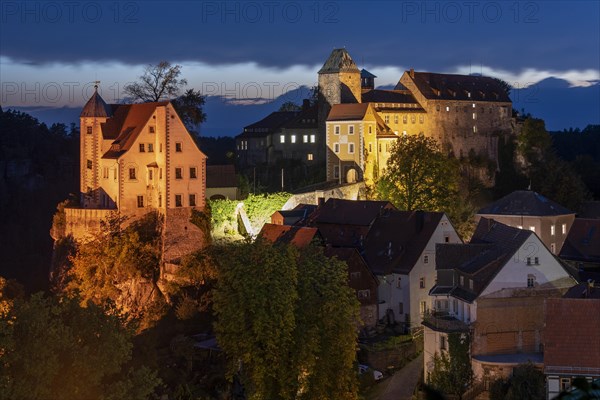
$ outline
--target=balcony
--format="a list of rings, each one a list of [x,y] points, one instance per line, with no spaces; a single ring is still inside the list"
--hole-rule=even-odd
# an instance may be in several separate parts
[[[448,333],[457,332],[467,332],[469,329],[469,325],[458,319],[446,311],[431,310],[424,314],[422,324],[427,327],[435,331]]]

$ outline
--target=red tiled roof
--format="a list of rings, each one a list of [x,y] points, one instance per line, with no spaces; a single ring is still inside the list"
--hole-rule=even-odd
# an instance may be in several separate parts
[[[575,375],[586,375],[585,370],[596,369],[596,374],[600,374],[600,299],[582,299],[548,298],[546,302],[544,338],[544,365],[547,372],[559,373],[566,369],[569,374],[575,369],[580,369]]]
[[[301,227],[297,226],[281,225],[266,223],[259,234],[258,237],[275,244],[291,244],[299,248],[309,245],[318,234],[318,228]]]
[[[347,104],[335,104],[331,109],[327,118],[327,121],[359,120],[363,119],[367,109],[369,105],[368,103],[351,103]]]

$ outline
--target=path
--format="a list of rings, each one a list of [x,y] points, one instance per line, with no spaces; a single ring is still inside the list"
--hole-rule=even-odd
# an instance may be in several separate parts
[[[421,375],[423,368],[423,352],[418,357],[410,362],[403,368],[395,373],[392,377],[388,379],[387,386],[383,392],[379,397],[379,400],[411,400],[415,388]]]

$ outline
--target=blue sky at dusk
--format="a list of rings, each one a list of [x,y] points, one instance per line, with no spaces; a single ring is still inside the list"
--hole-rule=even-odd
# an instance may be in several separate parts
[[[122,87],[140,75],[147,64],[165,60],[182,65],[188,84],[210,96],[221,96],[236,100],[237,107],[243,107],[246,98],[260,98],[264,103],[287,91],[316,84],[318,70],[334,47],[346,47],[357,64],[378,76],[377,85],[395,85],[405,69],[452,73],[481,73],[499,77],[519,88],[534,88],[536,83],[553,78],[566,81],[552,84],[552,89],[582,90],[581,107],[589,107],[588,123],[600,123],[600,94],[600,1],[407,1],[387,2],[330,1],[236,2],[208,1],[162,1],[155,1],[24,2],[6,1],[0,2],[0,80],[2,87],[1,107],[80,107],[91,92],[94,79],[100,80],[103,98],[111,102],[122,99]],[[538,89],[521,93],[521,99],[536,97],[537,104],[516,104],[515,108],[538,109],[544,114],[544,92]],[[217,111],[208,122],[217,127],[221,117]],[[584,124],[583,119],[570,125]]]

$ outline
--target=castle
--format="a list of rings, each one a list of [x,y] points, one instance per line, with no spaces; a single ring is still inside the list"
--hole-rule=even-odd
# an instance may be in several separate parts
[[[198,147],[172,105],[169,101],[135,104],[106,104],[98,92],[97,88],[82,110],[80,117],[80,208],[66,208],[67,232],[80,239],[99,228],[99,221],[113,211],[118,211],[122,215],[135,218],[152,211],[157,211],[168,219],[177,215],[189,215],[192,209],[204,209],[206,190],[206,157]]]
[[[318,120],[320,132],[324,132],[326,144],[326,158],[327,180],[337,180],[340,184],[364,180],[368,185],[385,167],[393,142],[400,136],[421,134],[436,139],[443,151],[458,158],[474,155],[489,161],[497,168],[498,156],[498,137],[511,133],[512,103],[500,81],[490,77],[457,75],[410,71],[406,70],[393,90],[375,90],[374,75],[365,70],[360,71],[345,49],[335,49],[318,72],[319,102]]]

